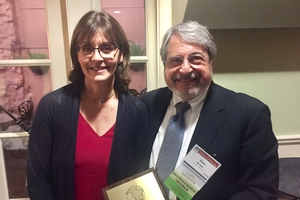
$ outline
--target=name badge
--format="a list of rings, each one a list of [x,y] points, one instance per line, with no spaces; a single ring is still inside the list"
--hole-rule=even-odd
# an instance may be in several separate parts
[[[188,153],[186,157],[183,158],[182,162],[171,174],[164,182],[164,183],[179,199],[184,200],[190,200],[206,183],[210,178],[217,170],[221,165],[219,162],[212,157],[200,147],[197,145],[195,145],[192,150]]]

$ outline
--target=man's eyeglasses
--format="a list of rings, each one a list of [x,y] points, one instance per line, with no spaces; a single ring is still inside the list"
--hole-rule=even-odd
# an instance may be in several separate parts
[[[92,56],[96,49],[98,51],[101,57],[106,59],[110,58],[114,58],[115,55],[118,50],[114,45],[103,45],[97,48],[92,47],[94,46],[88,45],[85,45],[81,46],[77,46],[77,50],[84,56]]]
[[[200,54],[196,53],[191,55],[187,57],[189,58],[184,58],[180,56],[176,56],[168,58],[166,62],[169,67],[174,67],[181,66],[184,62],[185,59],[187,59],[188,63],[193,66],[197,66],[202,65],[207,62],[209,62],[209,59],[207,55]]]

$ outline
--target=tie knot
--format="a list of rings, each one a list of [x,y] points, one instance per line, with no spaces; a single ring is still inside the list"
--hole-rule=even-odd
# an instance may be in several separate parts
[[[180,102],[175,105],[176,109],[176,114],[183,114],[190,108],[190,104],[187,102]]]

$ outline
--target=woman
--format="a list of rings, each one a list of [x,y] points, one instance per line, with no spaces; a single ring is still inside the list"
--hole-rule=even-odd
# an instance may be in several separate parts
[[[103,12],[90,11],[81,18],[74,30],[70,49],[73,68],[69,75],[69,79],[72,83],[48,94],[43,97],[38,106],[31,128],[28,150],[28,163],[27,170],[29,195],[31,200],[54,200],[67,199],[98,200],[103,199],[102,194],[103,187],[147,169],[149,167],[139,165],[145,156],[143,143],[147,127],[147,112],[143,104],[136,98],[127,92],[130,80],[126,71],[129,64],[130,53],[129,46],[125,33],[117,21],[107,13]]]

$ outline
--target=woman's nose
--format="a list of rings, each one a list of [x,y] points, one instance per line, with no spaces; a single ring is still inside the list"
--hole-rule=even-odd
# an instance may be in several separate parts
[[[95,50],[93,53],[92,58],[92,60],[103,60],[103,58],[100,53],[99,50]]]

